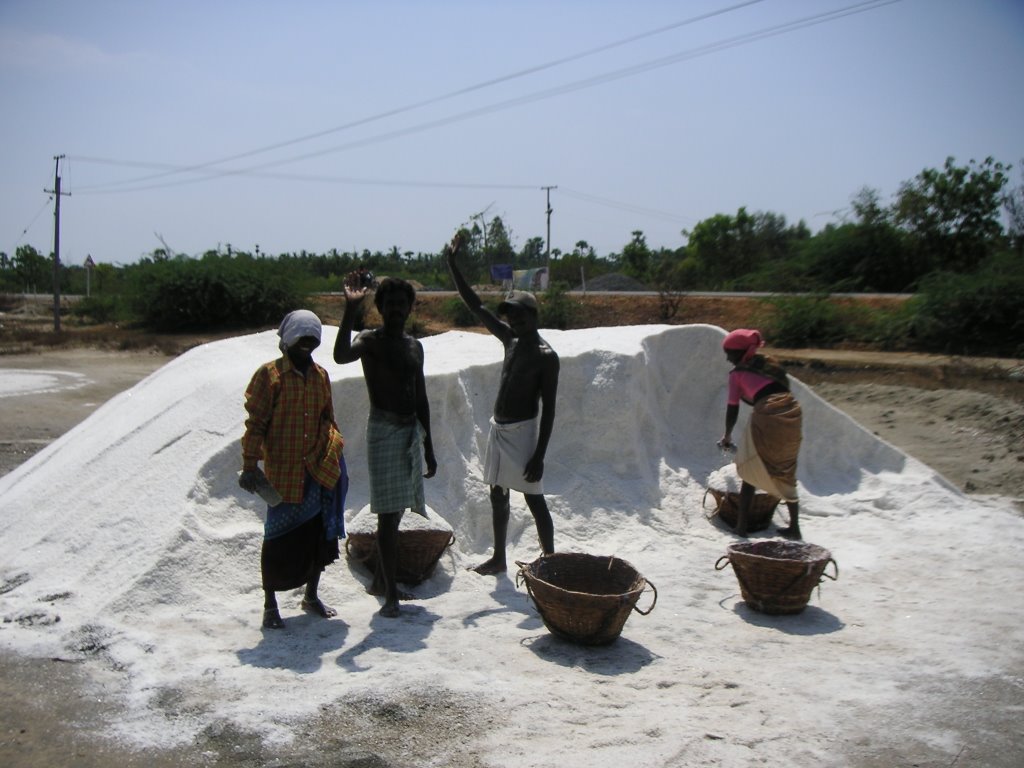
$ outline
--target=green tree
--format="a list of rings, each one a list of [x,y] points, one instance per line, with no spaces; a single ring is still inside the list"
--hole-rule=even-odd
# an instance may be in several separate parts
[[[1003,198],[1003,205],[1009,222],[1008,231],[1012,247],[1016,250],[1018,255],[1024,254],[1024,180],[1023,183],[1009,191]],[[1022,181],[1024,178],[1024,159],[1021,163]]]
[[[889,211],[881,205],[879,190],[866,186],[857,191],[851,198],[851,207],[859,223],[866,225],[872,225],[889,222]]]
[[[497,264],[510,264],[515,265],[515,250],[512,244],[511,233],[500,216],[495,216],[487,224],[487,234],[485,252],[484,256],[488,265]]]
[[[52,260],[39,253],[31,244],[17,247],[13,261],[13,266],[16,282],[20,290],[28,291],[45,292],[53,289],[53,269]]]
[[[720,287],[730,278],[741,273],[736,266],[740,225],[734,217],[724,214],[716,214],[711,217],[698,222],[692,230],[684,232],[688,239],[687,252],[694,261],[705,285],[709,287]],[[744,207],[738,210],[738,218],[746,217],[746,213]]]
[[[622,255],[623,269],[624,273],[638,280],[643,281],[647,279],[651,261],[651,252],[647,244],[643,232],[635,229],[632,233],[632,240],[623,249]]]
[[[870,223],[850,223],[827,227],[804,245],[800,251],[809,283],[802,288],[839,291],[905,292],[913,285],[919,276],[912,257],[901,232],[882,218]]]
[[[741,207],[735,216],[719,214],[698,223],[692,230],[684,233],[688,238],[686,254],[694,260],[703,285],[710,288],[720,288],[736,285],[738,280],[770,265],[787,260],[793,255],[795,243],[811,238],[809,231],[803,222],[791,227],[787,225],[784,216],[770,212],[748,213],[745,207]],[[748,284],[742,287],[755,287]]]
[[[988,157],[981,163],[972,160],[965,166],[957,166],[953,157],[947,157],[943,170],[925,169],[912,180],[902,183],[892,210],[893,221],[913,237],[922,273],[938,269],[956,272],[972,272],[995,249],[1003,232],[999,216],[1009,167]]]
[[[520,264],[525,267],[535,267],[544,265],[546,261],[546,251],[544,238],[537,236],[528,239],[525,244],[520,254]]]
[[[612,270],[613,266],[610,261],[598,257],[593,247],[586,240],[578,240],[571,252],[564,255],[558,248],[552,249],[551,282],[559,281],[569,285],[581,285],[585,280],[589,280],[606,273]]]

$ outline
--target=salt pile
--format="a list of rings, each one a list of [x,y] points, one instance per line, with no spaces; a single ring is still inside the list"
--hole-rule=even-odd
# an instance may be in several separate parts
[[[948,762],[972,739],[971,703],[962,693],[984,683],[1019,680],[1024,650],[1024,600],[1019,562],[1024,522],[1006,499],[962,496],[932,470],[876,437],[794,381],[805,424],[799,471],[803,535],[831,552],[841,570],[795,618],[759,615],[743,605],[734,576],[712,567],[735,537],[707,521],[701,503],[708,482],[728,483],[728,460],[714,445],[722,432],[727,364],[720,350],[723,330],[709,326],[642,326],[542,333],[562,358],[557,417],[544,475],[558,549],[623,557],[658,587],[658,607],[648,616],[633,615],[614,645],[590,650],[551,637],[511,571],[506,578],[481,577],[464,569],[486,557],[491,538],[489,492],[479,479],[487,425],[501,363],[501,345],[488,335],[453,332],[423,340],[438,476],[426,482],[427,503],[452,526],[456,541],[398,620],[380,619],[363,570],[343,560],[326,571],[320,593],[340,614],[329,622],[300,613],[297,596],[280,595],[285,632],[260,632],[260,501],[237,488],[245,386],[256,367],[277,354],[271,331],[204,345],[176,359],[111,402],[0,481],[0,647],[20,654],[85,659],[101,684],[127,707],[110,732],[136,746],[168,746],[226,730],[258,734],[270,745],[292,743],[300,726],[341,701],[424,714],[437,726],[451,707],[478,724],[464,740],[424,746],[406,756],[412,764],[450,765],[466,752],[493,766],[564,766],[567,748],[593,766],[728,764],[844,765],[851,754],[909,746]],[[359,365],[338,366],[329,360],[336,329],[327,328],[316,358],[329,372],[351,480],[349,516],[368,504],[364,432],[368,402]],[[531,516],[514,491],[509,556],[527,562],[539,555]]]

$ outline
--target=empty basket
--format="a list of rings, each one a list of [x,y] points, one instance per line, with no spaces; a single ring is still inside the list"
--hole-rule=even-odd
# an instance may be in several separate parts
[[[523,581],[548,630],[565,639],[585,645],[605,645],[616,640],[632,610],[646,616],[652,611],[657,601],[657,591],[654,585],[637,572],[630,563],[612,556],[599,556],[581,553],[557,553],[543,556],[531,563],[516,562],[520,569],[516,582]],[[636,607],[637,600],[648,585],[655,593],[650,607],[645,611]]]

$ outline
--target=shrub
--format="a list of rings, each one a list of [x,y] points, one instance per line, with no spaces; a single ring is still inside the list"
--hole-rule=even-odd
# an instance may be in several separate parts
[[[119,309],[117,300],[113,297],[107,296],[100,297],[86,297],[74,303],[71,307],[71,314],[80,319],[100,324],[109,323],[117,318]]]
[[[885,351],[906,350],[915,346],[914,335],[914,322],[915,308],[912,301],[908,301],[895,309],[874,309],[870,311],[869,320],[862,340],[876,345]]]
[[[410,335],[416,338],[422,338],[427,335],[427,328],[424,322],[419,318],[413,315],[408,318],[405,327],[405,331]]]
[[[459,297],[454,297],[445,301],[441,308],[441,314],[444,319],[457,327],[471,327],[479,324],[478,318]]]
[[[765,323],[767,334],[774,344],[785,347],[830,346],[840,341],[861,337],[868,324],[868,319],[862,308],[851,305],[841,305],[831,300],[827,294],[826,295],[796,296],[774,297],[764,300],[772,309]]]
[[[550,284],[548,289],[543,295],[539,303],[539,326],[564,330],[571,328],[577,315],[578,305],[569,297],[567,284],[560,282],[555,282]]]
[[[300,305],[301,296],[295,289],[291,278],[276,261],[212,254],[199,260],[181,259],[140,263],[132,268],[129,298],[131,308],[145,327],[159,331],[193,330],[223,327],[256,327],[278,323],[285,314]]]
[[[919,344],[925,349],[965,354],[986,354],[1024,356],[1024,311],[1024,277],[1019,268],[1005,268],[1009,259],[990,260],[984,269],[974,274],[934,273],[923,280],[918,294],[913,300],[913,331]]]

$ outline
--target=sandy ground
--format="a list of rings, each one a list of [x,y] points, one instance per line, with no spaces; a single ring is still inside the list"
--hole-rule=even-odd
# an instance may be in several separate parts
[[[900,357],[898,366],[890,356],[867,367],[864,354],[794,353],[785,356],[806,367],[792,369],[794,375],[876,434],[939,471],[955,486],[968,492],[1014,497],[1024,513],[1024,383],[1017,378],[953,375],[946,359]],[[103,697],[103,685],[74,664],[56,660],[40,660],[0,655],[0,764],[12,766],[106,766],[116,762],[125,766],[218,765],[225,766],[280,765],[389,766],[374,748],[387,734],[349,712],[345,722],[352,723],[343,741],[323,722],[309,724],[309,738],[288,754],[266,755],[261,745],[231,734],[211,734],[186,750],[143,754],[128,752],[100,738],[103,721],[116,716],[116,703]],[[159,353],[75,349],[0,357],[0,475],[5,474],[92,413],[99,405],[169,361]],[[16,376],[41,375],[52,378],[54,391],[27,395],[17,395]],[[1018,692],[991,686],[977,693],[979,700],[995,704],[1013,702]],[[979,727],[1001,732],[1012,724],[986,720],[985,712],[1007,711],[1004,705],[978,708]],[[472,712],[457,718],[446,712],[444,729],[474,728]],[[912,765],[909,757],[893,755],[876,765]],[[1013,755],[993,755],[990,765],[1013,765]],[[978,365],[1013,367],[1020,361],[990,361]],[[916,362],[922,368],[907,373]]]

